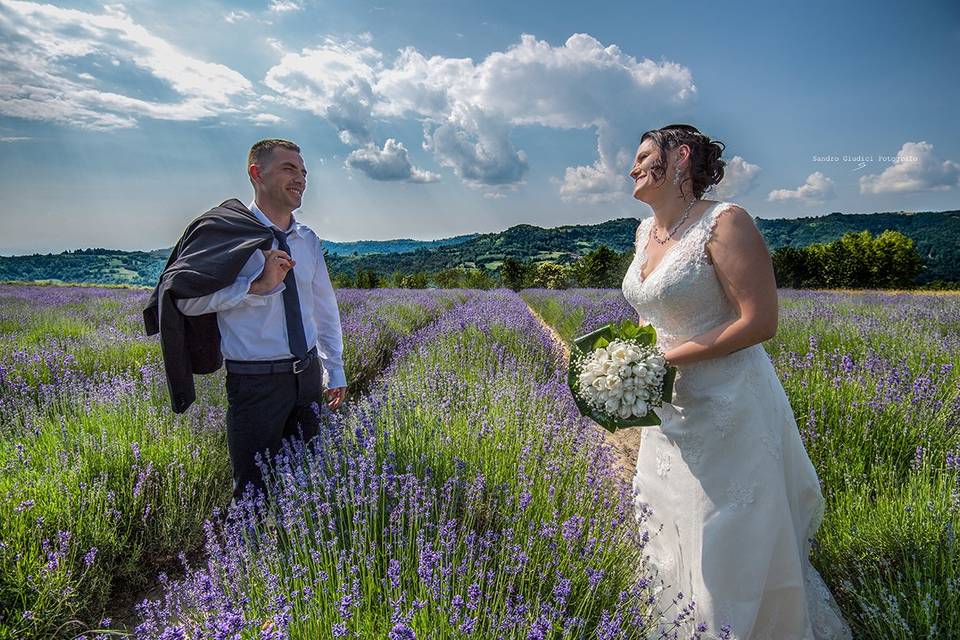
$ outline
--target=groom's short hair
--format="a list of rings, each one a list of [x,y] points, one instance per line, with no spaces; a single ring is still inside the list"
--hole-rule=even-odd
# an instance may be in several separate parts
[[[257,142],[252,146],[249,152],[247,166],[255,164],[262,167],[270,157],[275,148],[282,148],[291,150],[300,153],[301,150],[299,146],[290,141],[282,139],[265,139]]]

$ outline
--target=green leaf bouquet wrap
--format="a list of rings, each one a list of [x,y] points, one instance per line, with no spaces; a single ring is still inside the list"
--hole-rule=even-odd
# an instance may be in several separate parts
[[[639,326],[630,320],[626,321],[610,324],[577,339],[572,344],[568,374],[568,385],[582,415],[590,418],[611,432],[628,427],[660,425],[661,421],[653,409],[671,400],[676,367],[667,366],[663,352],[657,346],[656,330],[651,326]]]

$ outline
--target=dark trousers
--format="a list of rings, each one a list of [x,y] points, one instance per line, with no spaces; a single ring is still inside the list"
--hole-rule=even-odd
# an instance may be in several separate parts
[[[259,490],[265,490],[264,480],[255,460],[258,453],[267,461],[267,455],[273,456],[280,450],[283,439],[297,436],[307,441],[318,434],[320,406],[322,399],[322,375],[320,363],[314,361],[307,370],[299,374],[281,373],[256,375],[227,373],[226,384],[228,407],[226,416],[228,449],[232,467],[234,501],[240,500],[249,483]]]

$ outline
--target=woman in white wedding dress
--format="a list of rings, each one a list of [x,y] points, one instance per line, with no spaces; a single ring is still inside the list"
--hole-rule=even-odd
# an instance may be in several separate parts
[[[691,634],[698,622],[708,625],[707,637],[728,637],[740,640],[820,640],[850,638],[851,633],[822,578],[809,562],[810,542],[822,522],[824,503],[818,476],[804,448],[785,392],[761,343],[776,334],[777,294],[768,250],[750,215],[735,204],[699,199],[707,188],[723,179],[722,145],[688,125],[673,125],[644,133],[630,176],[635,180],[634,197],[652,207],[655,215],[642,221],[637,231],[635,257],[623,281],[623,293],[642,320],[657,329],[659,344],[678,371],[672,403],[657,409],[662,425],[643,428],[634,483],[636,515],[651,532],[646,554],[663,584],[660,605],[664,609],[682,592],[683,600],[662,615],[666,629],[678,610],[693,601],[696,610],[680,631]]]

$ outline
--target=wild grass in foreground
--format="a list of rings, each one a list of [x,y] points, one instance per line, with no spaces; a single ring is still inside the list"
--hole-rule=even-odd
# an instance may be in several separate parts
[[[136,590],[152,582],[156,568],[174,563],[178,553],[197,549],[204,541],[203,523],[229,499],[229,464],[223,431],[225,407],[221,374],[199,378],[199,402],[184,415],[174,416],[169,407],[157,340],[143,337],[141,311],[149,292],[112,289],[0,285],[0,563],[0,639],[70,637],[97,622],[119,590]],[[339,291],[344,300],[345,356],[349,378],[362,382],[372,375],[365,367],[383,365],[399,340],[470,294],[463,292],[378,292],[374,295]]]

